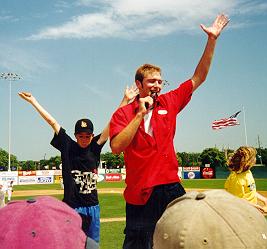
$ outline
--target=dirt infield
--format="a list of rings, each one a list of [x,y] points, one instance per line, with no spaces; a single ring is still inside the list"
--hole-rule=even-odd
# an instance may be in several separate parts
[[[62,189],[60,190],[23,190],[15,191],[13,192],[13,196],[32,196],[49,195],[63,195],[63,191]],[[106,188],[102,189],[98,189],[98,193],[104,193],[115,194],[122,194],[124,190],[124,188]]]

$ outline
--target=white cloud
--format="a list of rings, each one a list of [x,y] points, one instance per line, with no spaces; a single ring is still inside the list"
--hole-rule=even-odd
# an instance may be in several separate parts
[[[6,21],[7,22],[17,22],[19,19],[13,16],[9,15],[1,15],[0,13],[0,22]]]
[[[77,5],[94,9],[94,13],[86,14],[70,18],[71,20],[58,26],[50,27],[45,28],[27,38],[31,40],[70,38],[94,38],[99,37],[103,38],[116,37],[127,39],[148,38],[166,35],[179,31],[190,31],[199,29],[199,24],[204,22],[208,25],[218,13],[223,12],[232,15],[247,15],[253,13],[261,13],[267,10],[267,4],[254,1],[249,1],[243,2],[240,0],[196,0],[192,1],[184,0],[146,0],[100,0],[96,1],[88,0],[78,0]]]
[[[29,37],[32,39],[39,39],[46,38],[51,39],[66,38],[82,38],[105,37],[109,37],[114,35],[122,30],[121,24],[114,21],[108,13],[105,14],[98,13],[94,14],[82,15],[74,18],[70,21],[59,27],[48,28],[43,30],[39,34]]]
[[[236,9],[236,13],[242,15],[255,15],[263,13],[266,13],[267,9],[267,3],[263,2],[247,1],[249,2],[245,2],[242,6],[242,8],[238,8]]]

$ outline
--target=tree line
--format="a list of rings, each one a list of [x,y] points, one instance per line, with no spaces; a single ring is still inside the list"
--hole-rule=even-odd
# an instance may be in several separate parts
[[[227,160],[231,155],[235,151],[230,149],[224,150],[220,150],[217,148],[205,148],[201,153],[181,152],[177,152],[176,154],[179,165],[183,167],[188,166],[204,166],[208,164],[212,167],[225,167]],[[51,157],[50,159],[42,159],[38,161],[29,160],[23,161],[19,161],[15,155],[11,155],[10,159],[11,165],[11,170],[35,170],[56,169],[60,169],[61,165],[61,160],[60,156]],[[120,155],[115,155],[110,152],[106,152],[101,154],[102,166],[107,169],[120,168],[124,168],[124,157],[122,152]],[[8,152],[0,148],[0,171],[6,171],[8,168]],[[267,148],[257,148],[257,164],[262,164],[267,165]]]

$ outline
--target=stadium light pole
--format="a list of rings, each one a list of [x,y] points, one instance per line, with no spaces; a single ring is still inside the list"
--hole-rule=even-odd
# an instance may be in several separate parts
[[[246,120],[245,113],[245,109],[243,105],[243,115],[244,123],[245,137],[245,142],[246,146],[248,146],[247,135]]]
[[[7,72],[9,73],[1,73],[0,78],[9,82],[9,113],[8,130],[8,171],[11,171],[11,120],[11,95],[12,91],[11,90],[12,81],[20,80],[22,78],[15,73]]]

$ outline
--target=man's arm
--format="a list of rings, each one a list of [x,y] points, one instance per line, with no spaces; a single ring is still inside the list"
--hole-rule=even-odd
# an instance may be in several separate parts
[[[60,126],[56,120],[41,106],[31,93],[24,92],[20,92],[19,95],[20,97],[30,103],[38,112],[43,118],[52,128],[56,134],[58,134],[60,129]]]
[[[195,91],[205,80],[209,71],[216,44],[216,41],[224,27],[228,24],[229,20],[227,16],[226,16],[222,14],[218,15],[211,27],[205,27],[205,26],[201,24],[201,27],[203,30],[208,36],[208,40],[205,49],[201,58],[191,79],[193,83],[193,91]]]
[[[152,97],[148,96],[147,97],[139,99],[139,109],[135,116],[127,126],[118,134],[114,137],[112,139],[110,143],[111,149],[114,154],[119,154],[125,150],[129,145],[132,141],[143,119],[143,118],[147,112],[146,103],[147,103],[152,106],[153,102],[153,101]]]
[[[119,106],[120,107],[122,107],[128,104],[129,103],[137,96],[138,92],[138,88],[136,86],[132,85],[131,87],[126,87],[123,98]],[[108,140],[109,134],[109,122],[102,132],[97,142],[99,145],[104,143]]]

